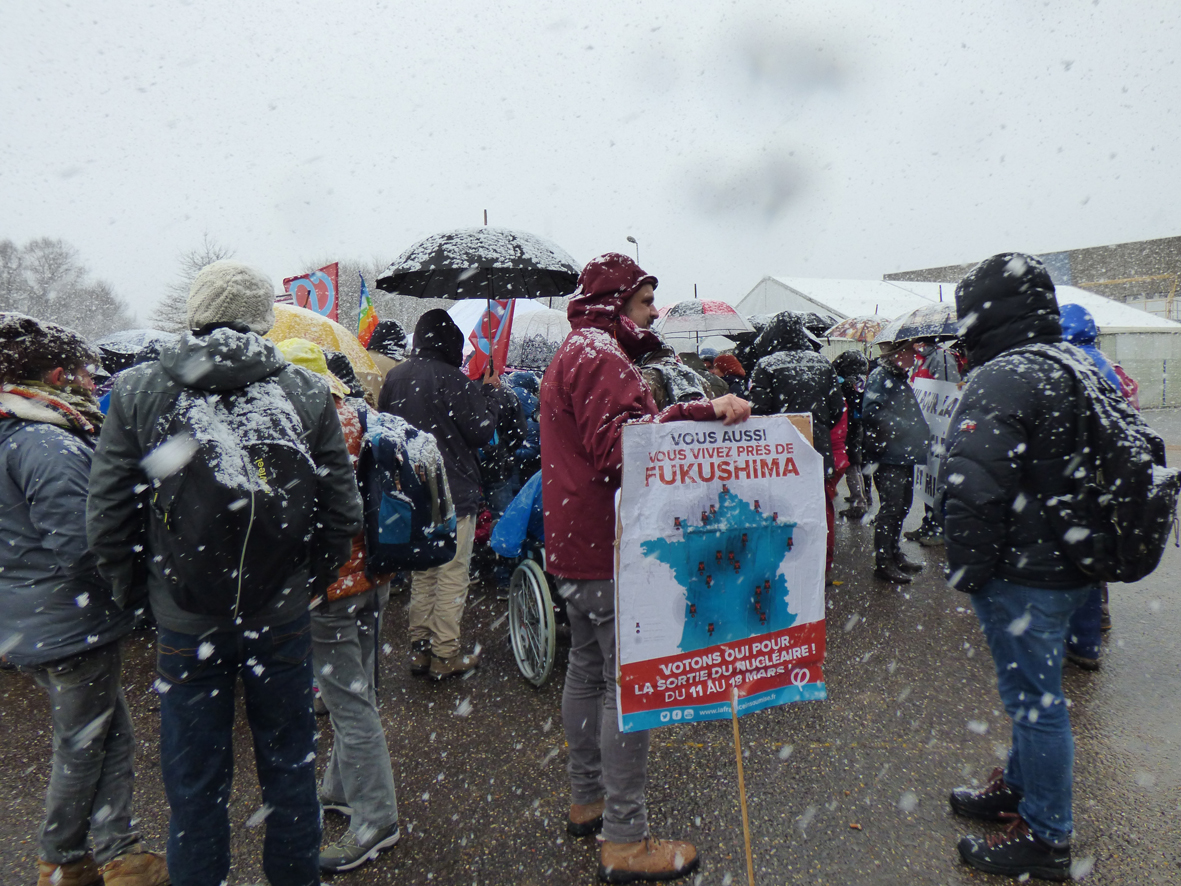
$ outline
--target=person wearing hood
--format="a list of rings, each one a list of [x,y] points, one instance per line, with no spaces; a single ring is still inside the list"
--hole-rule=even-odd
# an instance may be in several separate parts
[[[133,629],[134,613],[115,604],[109,584],[100,576],[86,539],[85,510],[94,441],[102,421],[90,372],[100,358],[79,336],[68,329],[16,313],[0,313],[0,532],[7,543],[0,546],[0,616],[6,637],[0,659],[32,678],[47,693],[53,738],[51,775],[45,801],[45,818],[38,835],[38,886],[89,886],[105,878],[108,884],[167,884],[167,866],[162,856],[145,852],[133,827],[132,792],[135,737],[121,682],[120,639]]]
[[[481,477],[477,451],[492,440],[503,411],[514,408],[515,398],[500,391],[500,378],[489,370],[478,384],[461,372],[463,334],[445,310],[433,309],[420,316],[414,332],[414,348],[410,358],[387,373],[379,401],[379,410],[400,416],[415,427],[433,435],[441,452],[457,518],[457,550],[454,558],[444,565],[413,573],[409,611],[410,673],[440,679],[469,671],[478,666],[478,655],[461,651],[461,623],[468,591],[470,562],[481,493]]]
[[[860,520],[869,509],[864,472],[863,445],[864,436],[862,417],[863,396],[869,368],[868,358],[859,350],[851,349],[838,354],[832,363],[845,401],[847,418],[846,455],[849,465],[844,475],[850,494],[850,506],[839,513],[843,518]]]
[[[1069,878],[1071,868],[1073,739],[1061,671],[1071,616],[1086,601],[1096,584],[1071,561],[1040,502],[1075,491],[1070,465],[1076,456],[1079,420],[1075,377],[1056,361],[1023,348],[1034,344],[1060,351],[1078,373],[1091,371],[1063,341],[1052,278],[1039,258],[1018,253],[1003,253],[982,261],[957,285],[956,306],[970,374],[949,431],[945,530],[950,586],[969,594],[995,662],[999,696],[1012,722],[1012,740],[1005,769],[997,769],[984,789],[959,788],[950,795],[952,811],[971,818],[1012,821],[1005,837],[963,837],[958,846],[963,861],[981,870],[1016,877]]]
[[[324,380],[287,362],[275,344],[262,337],[273,325],[274,286],[264,274],[238,261],[222,260],[206,266],[194,277],[187,304],[188,333],[163,346],[158,360],[127,370],[116,383],[95,456],[87,507],[87,534],[101,573],[111,582],[117,602],[126,602],[145,572],[150,604],[157,621],[162,775],[171,811],[168,857],[170,875],[176,883],[219,883],[229,876],[231,839],[227,807],[232,785],[236,683],[241,679],[263,801],[268,808],[262,865],[271,883],[318,883],[321,811],[316,786],[310,604],[348,560],[363,518],[362,505],[330,388]],[[227,507],[250,518],[243,536],[221,502],[231,495],[251,509]],[[299,483],[271,484],[289,466]],[[218,537],[208,527],[223,524],[230,535]],[[238,578],[236,597],[219,597]]]
[[[1100,666],[1102,632],[1111,630],[1108,582],[1101,582],[1082,607],[1072,616],[1067,647],[1067,659],[1085,670],[1098,670]],[[1067,304],[1060,307],[1060,317],[1064,340],[1083,351],[1094,365],[1100,376],[1124,396],[1138,409],[1138,404],[1133,392],[1139,388],[1126,374],[1120,375],[1116,367],[1096,345],[1099,330],[1091,314],[1085,307],[1075,304]]]
[[[897,584],[911,583],[912,575],[922,571],[922,565],[908,560],[900,549],[902,527],[913,503],[914,465],[926,461],[930,434],[928,425],[907,377],[918,356],[912,341],[882,343],[880,364],[868,376],[862,403],[862,419],[864,430],[864,459],[867,464],[876,465],[873,475],[879,498],[879,509],[874,523],[875,578]]]
[[[686,842],[654,840],[649,833],[644,795],[649,742],[647,732],[620,734],[616,715],[615,558],[615,495],[621,483],[623,426],[631,421],[717,420],[730,424],[749,418],[749,404],[733,395],[673,404],[659,413],[635,361],[659,346],[659,338],[648,328],[658,315],[652,304],[657,280],[626,255],[610,252],[587,263],[567,309],[572,328],[542,380],[540,420],[547,568],[558,580],[571,625],[572,641],[561,712],[568,744],[572,799],[566,831],[573,836],[589,836],[602,829],[599,877],[615,882],[670,879],[691,872],[698,863],[696,848]]]
[[[814,337],[807,332],[801,314],[785,311],[774,316],[755,341],[753,348],[757,361],[750,377],[749,394],[753,412],[757,415],[796,413],[810,413],[812,417],[812,446],[824,458],[827,535],[826,548],[826,573],[832,569],[835,546],[835,514],[833,503],[840,474],[834,457],[833,432],[841,422],[846,407],[833,365],[813,347]]]

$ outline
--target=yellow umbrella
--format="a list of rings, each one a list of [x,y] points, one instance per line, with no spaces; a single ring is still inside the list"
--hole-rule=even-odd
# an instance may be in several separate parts
[[[355,335],[339,324],[310,310],[277,302],[274,306],[275,324],[265,337],[277,343],[292,338],[301,338],[315,343],[323,348],[343,353],[350,362],[361,383],[372,394],[375,404],[384,379],[372,358],[359,342]]]

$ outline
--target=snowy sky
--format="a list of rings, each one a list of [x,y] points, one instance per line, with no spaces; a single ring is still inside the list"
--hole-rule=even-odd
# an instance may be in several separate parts
[[[700,295],[737,301],[765,274],[874,278],[895,270],[977,260],[1005,248],[1041,252],[1179,234],[1181,125],[1180,16],[1176,0],[945,0],[722,2],[584,0],[580,3],[251,0],[72,3],[31,0],[6,7],[0,47],[0,238],[62,237],[144,317],[176,271],[178,253],[198,246],[206,232],[278,280],[322,256],[391,259],[429,232],[482,223],[529,230],[555,240],[582,263],[605,250],[633,251],[628,234],[639,240],[641,264],[660,277],[659,303]]]

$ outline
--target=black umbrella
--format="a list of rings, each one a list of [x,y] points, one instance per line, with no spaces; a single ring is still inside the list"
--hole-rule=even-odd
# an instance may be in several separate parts
[[[478,227],[433,235],[413,245],[395,260],[375,281],[380,290],[405,296],[456,300],[472,298],[491,299],[562,297],[574,291],[580,271],[579,267],[567,253],[555,244],[529,233],[490,227]]]

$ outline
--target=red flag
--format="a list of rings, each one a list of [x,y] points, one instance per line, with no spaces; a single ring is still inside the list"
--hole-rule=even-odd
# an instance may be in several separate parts
[[[338,321],[338,263],[333,263],[315,271],[295,277],[285,278],[283,282],[284,290],[289,293],[295,306],[309,309],[334,321]]]
[[[495,371],[502,372],[505,366],[515,304],[512,299],[492,300],[468,338],[475,348],[466,367],[467,376],[477,381],[483,374],[491,356]]]

